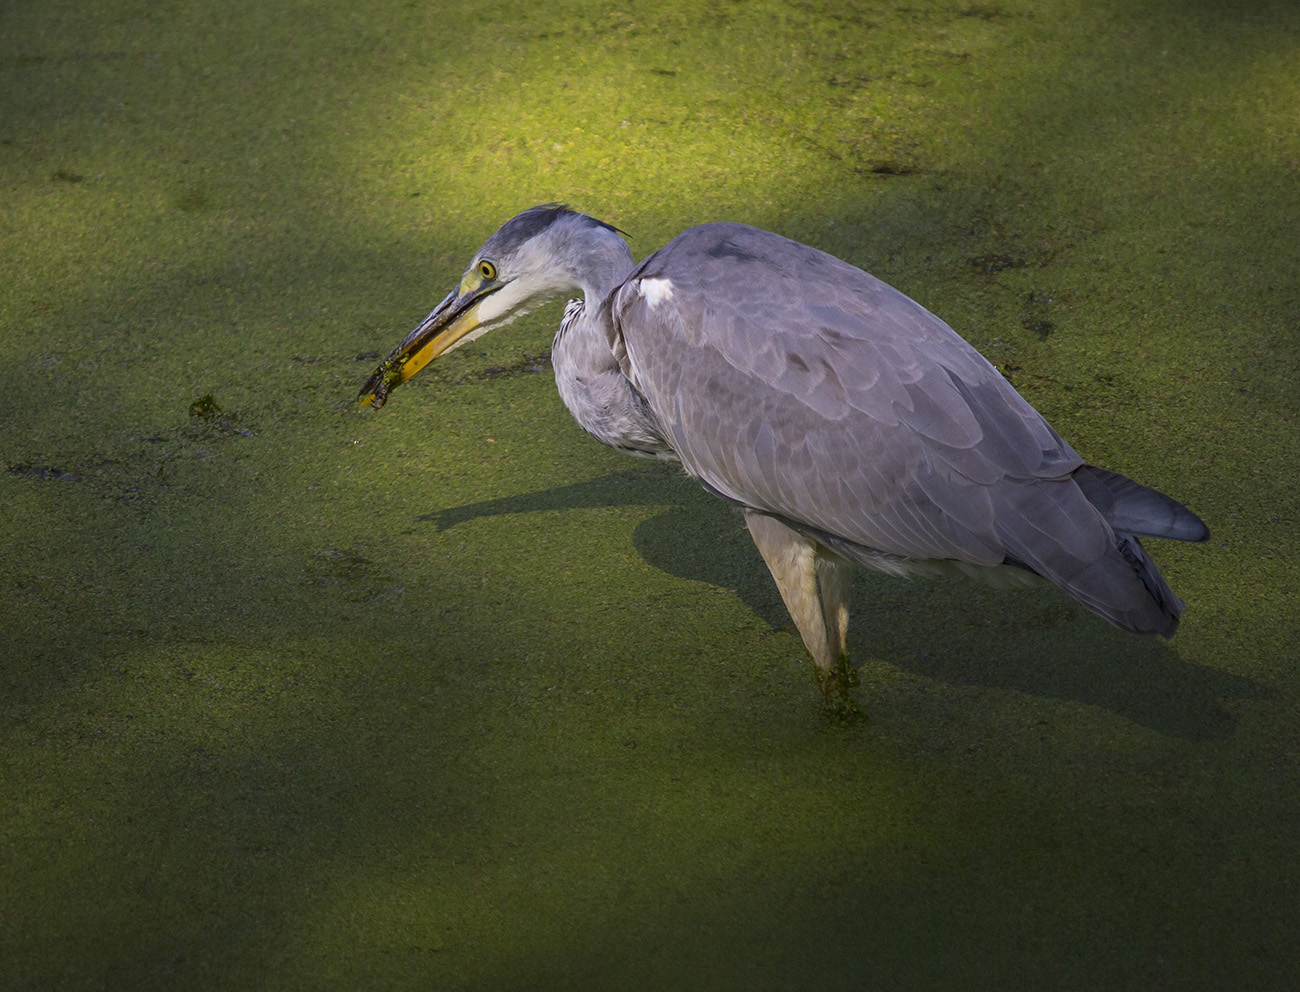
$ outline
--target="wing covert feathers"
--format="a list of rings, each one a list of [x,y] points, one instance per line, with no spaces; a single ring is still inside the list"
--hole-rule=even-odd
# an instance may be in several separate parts
[[[1205,526],[1179,503],[1121,476],[1087,465],[979,353],[934,315],[884,282],[823,252],[741,224],[713,224],[691,229],[642,262],[608,302],[619,363],[643,394],[687,470],[714,492],[834,539],[837,550],[870,565],[911,559],[1022,566],[1050,580],[1113,623],[1131,630],[1171,634],[1182,606],[1143,549],[1136,535],[1204,540]],[[653,280],[654,294],[641,292],[640,280]]]

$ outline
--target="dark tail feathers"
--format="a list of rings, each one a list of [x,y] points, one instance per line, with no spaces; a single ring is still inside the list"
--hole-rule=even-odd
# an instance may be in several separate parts
[[[1118,535],[1130,535],[1198,542],[1206,540],[1209,535],[1208,527],[1197,516],[1180,503],[1154,489],[1142,485],[1124,476],[1085,464],[1074,472],[1073,477],[1088,500],[1102,515]]]
[[[1113,623],[1131,630],[1156,633],[1169,638],[1174,632],[1185,603],[1175,595],[1141,545],[1139,536],[1198,542],[1208,539],[1209,529],[1196,515],[1172,498],[1121,475],[1089,465],[1077,469],[1073,477],[1086,498],[1105,518],[1115,533],[1118,551],[1145,587],[1157,609],[1144,611],[1143,617],[1122,617],[1102,612]]]

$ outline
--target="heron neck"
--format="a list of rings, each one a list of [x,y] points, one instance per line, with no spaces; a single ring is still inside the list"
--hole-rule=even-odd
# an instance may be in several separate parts
[[[602,232],[606,235],[601,238],[585,252],[573,275],[574,282],[581,291],[590,308],[598,306],[612,290],[622,283],[634,267],[631,251],[626,242],[614,232]]]

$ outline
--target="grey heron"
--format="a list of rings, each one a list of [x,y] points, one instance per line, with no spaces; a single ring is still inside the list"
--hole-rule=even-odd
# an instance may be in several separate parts
[[[392,390],[435,358],[561,294],[581,292],[566,308],[551,352],[559,394],[579,425],[605,444],[636,455],[676,459],[706,490],[737,505],[816,666],[827,708],[851,711],[854,671],[847,656],[848,594],[854,564],[897,575],[942,572],[1043,578],[1114,625],[1138,633],[1172,636],[1184,608],[1144,549],[1140,537],[1204,541],[1209,532],[1198,516],[1164,494],[1084,461],[976,350],[941,320],[898,290],[834,256],[766,231],[733,222],[692,227],[637,264],[619,229],[562,205],[532,207],[505,223],[475,254],[460,282],[372,373],[357,399],[380,408]]]

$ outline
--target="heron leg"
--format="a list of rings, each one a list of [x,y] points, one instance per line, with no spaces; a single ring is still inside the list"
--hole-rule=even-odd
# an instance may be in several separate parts
[[[840,717],[854,715],[858,712],[853,694],[858,679],[847,655],[848,601],[853,565],[778,519],[754,510],[746,510],[745,519],[753,540],[773,576],[785,604],[814,662],[823,697],[823,709]]]

